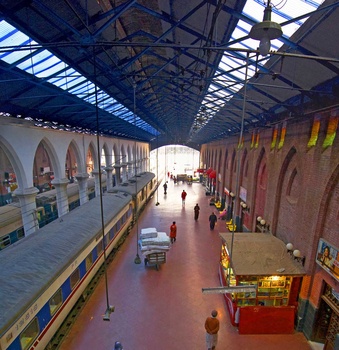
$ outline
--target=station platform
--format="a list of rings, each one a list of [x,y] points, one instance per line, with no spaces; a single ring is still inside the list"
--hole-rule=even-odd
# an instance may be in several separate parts
[[[172,180],[168,180],[167,196],[163,194],[162,184],[144,211],[114,259],[107,268],[107,293],[105,279],[101,279],[60,346],[60,350],[113,350],[115,341],[121,342],[124,350],[206,350],[204,322],[213,309],[217,309],[220,322],[219,340],[217,350],[309,350],[313,348],[302,333],[270,335],[239,335],[236,327],[231,325],[222,294],[202,294],[202,288],[219,287],[218,267],[221,244],[218,231],[227,232],[225,221],[219,220],[214,230],[210,231],[208,218],[213,209],[217,214],[217,209],[209,204],[210,196],[205,196],[205,187],[198,183],[190,185],[180,183],[175,185]],[[166,263],[161,265],[158,270],[151,266],[145,266],[143,257],[138,249],[137,234],[142,228],[155,227],[160,232],[168,232],[173,221],[177,222],[177,239],[167,253]],[[110,316],[110,321],[103,320],[107,305],[107,295],[110,304],[116,308]],[[197,202],[201,208],[199,219],[195,222],[193,209]],[[183,207],[181,200],[181,193],[183,189],[187,192],[186,202]],[[137,252],[141,259],[141,264],[134,264]]]

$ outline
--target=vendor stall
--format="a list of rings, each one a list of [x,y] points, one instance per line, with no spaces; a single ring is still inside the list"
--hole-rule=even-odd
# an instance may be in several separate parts
[[[298,304],[297,299],[302,277],[305,273],[302,264],[296,261],[287,251],[285,243],[274,236],[266,233],[229,233],[220,233],[222,242],[219,274],[221,285],[226,287],[239,286],[254,286],[256,291],[233,293],[225,293],[224,296],[232,324],[239,327],[239,333],[246,334],[293,333],[296,310]]]

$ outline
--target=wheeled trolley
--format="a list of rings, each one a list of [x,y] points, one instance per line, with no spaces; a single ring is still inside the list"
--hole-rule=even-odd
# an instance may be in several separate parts
[[[165,263],[166,261],[166,252],[155,252],[157,253],[152,253],[145,256],[144,261],[145,266],[151,266],[151,265],[155,266],[158,271],[160,265]]]

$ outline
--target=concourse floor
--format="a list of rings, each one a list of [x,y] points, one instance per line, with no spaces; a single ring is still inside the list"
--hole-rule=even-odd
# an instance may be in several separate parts
[[[221,323],[217,350],[310,350],[311,346],[302,333],[287,335],[239,335],[236,327],[231,326],[222,294],[202,294],[202,288],[219,286],[218,269],[221,241],[218,235],[219,231],[226,231],[224,221],[219,221],[213,232],[209,228],[208,217],[215,207],[209,205],[209,197],[205,196],[204,187],[199,183],[174,185],[173,181],[169,181],[167,195],[163,194],[162,183],[158,191],[149,203],[107,271],[108,298],[109,304],[114,306],[115,310],[110,317],[110,321],[103,321],[107,303],[105,278],[102,278],[61,345],[60,350],[113,350],[115,341],[121,341],[124,350],[206,350],[204,323],[212,309],[216,309]],[[167,261],[158,270],[153,266],[145,266],[141,255],[142,264],[134,264],[137,251],[137,230],[148,227],[156,227],[159,232],[168,232],[173,220],[177,223],[177,239],[167,254]],[[193,208],[197,202],[201,209],[198,221],[194,220]],[[181,193],[184,188],[187,193],[185,207],[181,202]]]

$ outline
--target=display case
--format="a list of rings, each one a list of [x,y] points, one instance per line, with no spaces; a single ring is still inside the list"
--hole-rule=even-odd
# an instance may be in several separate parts
[[[259,305],[272,306],[279,306],[288,305],[291,282],[293,278],[288,276],[272,276],[270,277],[260,278],[258,282],[258,292],[257,297]]]
[[[251,292],[231,293],[231,298],[235,307],[242,306],[285,306],[289,305],[289,299],[291,284],[294,277],[288,276],[253,276],[249,275],[243,276],[235,276],[233,270],[230,266],[229,261],[229,257],[226,252],[224,247],[222,250],[222,255],[220,263],[222,268],[221,272],[224,278],[220,279],[224,281],[223,286],[252,286],[256,287],[256,292]]]

